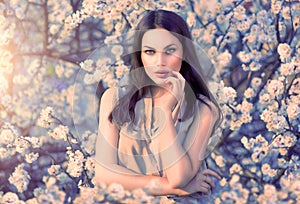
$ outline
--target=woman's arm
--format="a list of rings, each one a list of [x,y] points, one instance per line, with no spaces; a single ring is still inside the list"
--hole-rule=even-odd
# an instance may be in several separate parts
[[[214,181],[212,177],[214,177],[220,180],[221,178],[216,172],[209,169],[205,169],[202,171],[198,172],[194,178],[190,181],[188,185],[183,188],[183,190],[189,193],[200,192],[205,193],[203,194],[208,194],[214,190],[215,186]]]
[[[148,190],[152,194],[157,195],[178,194],[182,194],[184,191],[177,189],[172,188],[169,184],[168,179],[156,176],[148,176],[137,174],[126,168],[119,165],[118,164],[117,148],[118,146],[119,132],[117,128],[114,124],[110,122],[108,118],[114,106],[115,89],[108,89],[103,95],[101,100],[100,109],[100,114],[99,116],[100,120],[99,125],[98,136],[95,148],[96,148],[95,161],[96,159],[95,178],[95,182],[100,181],[108,184],[116,182],[123,185],[126,189],[130,190],[138,188],[143,188]]]
[[[155,195],[182,195],[198,191],[198,186],[192,188],[195,190],[187,189],[185,190],[172,188],[169,184],[167,178],[163,177],[155,176],[151,176],[139,174],[130,171],[130,170],[118,165],[113,165],[109,168],[105,167],[98,163],[96,163],[95,168],[95,176],[94,180],[97,184],[97,182],[103,182],[109,185],[109,184],[114,183],[118,183],[122,185],[125,189],[129,190],[133,190],[139,188],[143,189],[150,194]],[[114,168],[114,170],[111,169]]]
[[[161,155],[163,166],[167,168],[165,170],[168,180],[170,184],[173,188],[184,188],[194,178],[198,171],[201,165],[209,138],[211,134],[215,123],[218,117],[217,109],[213,103],[207,101],[211,107],[208,106],[202,102],[201,106],[195,105],[195,116],[187,135],[186,140],[184,145],[180,144],[179,136],[177,135],[171,112],[169,108],[165,108],[165,106],[161,106],[163,111],[165,114],[165,120],[163,123],[163,127],[158,137],[159,150]]]

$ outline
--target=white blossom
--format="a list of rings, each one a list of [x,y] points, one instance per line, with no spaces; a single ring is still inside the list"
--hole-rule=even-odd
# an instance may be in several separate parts
[[[6,92],[8,88],[8,83],[6,79],[1,75],[0,76],[0,92],[1,94],[6,93]]]
[[[294,74],[294,67],[293,63],[283,63],[280,65],[280,69],[279,69],[282,75],[285,76],[291,75]]]
[[[261,67],[261,66],[258,62],[252,61],[249,66],[250,71],[258,71]]]
[[[2,199],[0,195],[1,201],[0,199],[1,203],[6,204],[17,204],[22,202],[19,199],[18,195],[12,192],[6,192],[2,197]]]
[[[252,58],[252,53],[247,53],[244,51],[240,51],[237,56],[238,56],[241,61],[241,62],[246,63],[250,62],[250,61]]]
[[[267,11],[266,10],[262,10],[258,12],[256,17],[257,23],[261,26],[269,25],[269,22],[271,22],[271,19],[269,19],[269,16]]]
[[[241,31],[239,32],[244,32],[244,33],[249,30],[249,29],[251,25],[251,20],[248,19],[250,18],[246,18],[246,19],[237,23],[237,30]]]
[[[199,37],[201,33],[201,30],[196,28],[195,28],[191,30],[191,34],[193,38],[194,39]]]
[[[16,187],[18,192],[22,193],[22,192],[26,191],[30,180],[30,177],[27,171],[25,170],[24,169],[24,164],[19,164],[15,169],[15,170],[8,179],[10,183]]]
[[[238,20],[244,20],[246,17],[246,8],[245,10],[244,6],[240,5],[234,9],[234,13],[232,14],[234,14],[234,18],[236,18]]]
[[[81,145],[84,151],[89,154],[94,154],[95,148],[95,144],[94,146],[97,136],[98,135],[89,131],[86,131],[82,134],[81,139]]]
[[[250,150],[251,146],[249,145],[248,138],[245,136],[244,135],[241,139],[241,142],[246,149]]]
[[[119,57],[123,54],[123,50],[124,50],[122,46],[118,45],[114,45],[111,49],[112,55],[113,53],[116,58],[121,58]]]
[[[65,71],[64,67],[61,65],[57,65],[55,68],[55,72],[60,79],[63,75]]]
[[[212,44],[213,42],[213,35],[207,30],[205,30],[201,36],[199,40],[208,44]]]
[[[192,27],[196,25],[196,18],[195,13],[191,12],[186,13],[188,14],[187,19],[187,24],[190,26],[188,27]]]
[[[25,155],[25,161],[28,163],[32,163],[38,159],[39,155],[39,153],[36,153],[32,152],[30,153]]]
[[[51,165],[48,169],[49,176],[50,175],[54,175],[58,174],[60,169],[60,165]]]
[[[19,137],[15,140],[14,144],[17,152],[23,155],[25,154],[26,150],[30,147],[30,143],[25,139],[23,138],[25,137]]]
[[[5,94],[5,95],[1,97],[0,104],[1,104],[6,107],[7,107],[11,106],[12,102],[12,98],[9,94]]]
[[[13,65],[11,61],[13,56],[13,55],[10,51],[1,49],[0,58],[0,74],[1,72],[4,73],[11,74],[13,70]],[[0,81],[1,83],[1,79]]]
[[[108,186],[107,190],[109,194],[109,196],[116,200],[120,200],[125,197],[125,190],[122,185],[116,183],[112,183]]]
[[[41,142],[40,138],[32,136],[28,136],[30,137],[24,137],[25,139],[26,140],[30,142],[32,147],[35,148],[40,148],[42,145],[42,140]]]
[[[18,138],[18,134],[16,130],[13,126],[8,123],[6,123],[0,130],[0,144],[6,145],[11,144],[13,143],[16,138],[17,136]]]
[[[13,156],[14,154],[14,152],[10,152],[7,148],[0,147],[0,159],[5,159],[9,157],[9,156]]]
[[[297,119],[299,117],[300,113],[300,108],[298,104],[294,103],[290,103],[287,108],[287,114],[290,120],[291,119]]]
[[[116,77],[119,79],[120,78],[129,72],[129,68],[123,64],[120,64],[120,65],[116,67]]]
[[[244,93],[245,98],[252,98],[253,97],[255,93],[253,89],[251,88],[247,88]]]
[[[40,189],[40,192],[36,193],[35,197],[37,198],[39,204],[40,203],[64,203],[65,201],[65,197],[66,193],[59,189],[59,186],[55,183],[57,183],[57,179],[54,177],[45,177],[44,181],[45,183],[45,189]]]
[[[48,135],[49,135],[55,139],[58,140],[62,140],[60,139],[67,141],[67,137],[68,137],[69,130],[68,126],[60,125],[56,127],[52,130],[48,131]]]
[[[101,197],[101,195],[97,195],[97,189],[93,188],[83,187],[85,186],[80,186],[80,193],[78,197],[76,197],[73,203],[76,204],[82,204],[99,203],[95,201],[100,201],[104,200],[104,196],[102,195],[103,200],[99,199],[98,200],[95,198],[100,197]]]
[[[273,116],[275,116],[272,121],[269,121],[266,126],[269,131],[273,131],[280,130],[287,128],[287,122],[284,116],[274,114],[276,115]]]
[[[282,3],[281,1],[275,0],[277,1],[273,1],[271,5],[271,7],[272,13],[277,14],[280,12]]]
[[[87,85],[95,83],[96,79],[95,81],[95,78],[93,74],[86,73],[84,77],[84,80],[83,80],[85,84],[89,84]]]
[[[261,169],[261,170],[264,175],[264,180],[269,180],[269,178],[271,178],[275,176],[276,176],[277,172],[277,171],[276,169],[272,169],[269,164],[263,164],[262,168]]]
[[[23,75],[18,74],[20,75],[15,75],[13,78],[13,83],[16,84],[21,85],[25,85],[30,83],[29,79]]]
[[[233,164],[229,170],[230,172],[230,174],[239,173],[240,173],[240,172],[242,169],[240,165],[238,164]]]
[[[221,53],[217,56],[217,60],[218,64],[222,67],[224,67],[229,64],[229,63],[231,60],[232,56],[227,49],[225,52]]]
[[[290,48],[289,44],[285,43],[280,43],[278,46],[277,51],[280,56],[281,61],[285,62],[286,60],[290,58],[292,51],[291,46]]]
[[[213,59],[218,56],[218,52],[217,47],[213,46],[211,46],[208,50],[208,52],[207,53],[210,58]]]
[[[284,90],[284,86],[282,82],[278,80],[269,80],[269,83],[267,85],[267,89],[269,93],[272,97],[277,97],[281,94],[282,94]]]
[[[291,11],[289,6],[286,6],[282,8],[282,16],[283,18],[288,20],[291,19]]]
[[[92,72],[94,69],[94,61],[90,59],[89,59],[85,60],[86,61],[80,63],[80,67],[86,71],[88,72]]]
[[[37,121],[37,125],[38,125],[45,128],[49,128],[51,123],[53,122],[53,118],[54,110],[53,108],[48,106],[49,107],[44,108],[40,113],[40,116],[38,120]]]
[[[278,203],[278,200],[275,186],[269,184],[265,184],[267,185],[264,185],[264,191],[263,191],[264,193],[259,196],[258,195],[257,201],[258,199],[258,202],[262,203],[267,200],[268,200],[269,203]]]
[[[250,113],[251,110],[253,106],[253,104],[248,102],[248,101],[244,99],[241,105],[240,111],[243,113]]]
[[[23,20],[25,16],[23,8],[19,7],[15,9],[15,11],[16,17],[20,19],[21,20]]]
[[[73,150],[69,150],[67,151],[68,159],[67,170],[66,170],[71,176],[75,177],[79,177],[81,175],[83,168],[84,156],[81,151],[77,150],[74,152],[71,151]]]
[[[236,90],[231,87],[224,87],[223,90],[223,94],[222,96],[224,97],[221,98],[223,102],[224,99],[224,102],[232,103],[234,102],[237,95]]]

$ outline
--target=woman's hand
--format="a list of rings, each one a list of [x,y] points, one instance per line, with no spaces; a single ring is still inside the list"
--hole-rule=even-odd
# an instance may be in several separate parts
[[[184,95],[185,81],[184,77],[178,72],[172,71],[170,71],[170,75],[165,80],[165,87],[167,90],[165,94],[163,96],[163,104],[160,104],[164,107],[168,109],[166,110],[172,111],[178,102],[182,99]]]
[[[198,172],[194,178],[190,181],[188,185],[185,186],[182,190],[183,190],[182,194],[189,194],[197,192],[201,192],[205,194],[209,194],[210,192],[214,190],[215,187],[214,182],[212,177],[214,177],[218,179],[221,179],[221,177],[215,172],[209,169],[205,169],[205,170]]]

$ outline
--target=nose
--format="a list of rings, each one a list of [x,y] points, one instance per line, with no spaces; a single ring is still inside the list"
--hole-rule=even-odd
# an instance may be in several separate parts
[[[157,52],[157,66],[166,66],[167,61],[166,57],[163,52],[159,52],[158,54]]]

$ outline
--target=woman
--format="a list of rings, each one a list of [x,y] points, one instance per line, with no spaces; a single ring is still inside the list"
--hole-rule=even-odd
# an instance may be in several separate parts
[[[137,188],[143,188],[153,195],[184,195],[199,192],[206,194],[210,192],[214,186],[212,178],[207,175],[220,178],[218,174],[206,168],[204,160],[207,142],[220,118],[220,112],[201,75],[197,70],[201,69],[196,54],[188,27],[183,19],[173,12],[162,10],[148,12],[138,24],[134,45],[134,52],[131,57],[130,84],[123,87],[109,89],[103,94],[100,106],[100,119],[95,158],[97,162],[95,179],[109,184],[114,182],[122,184],[126,189],[131,190]]]

